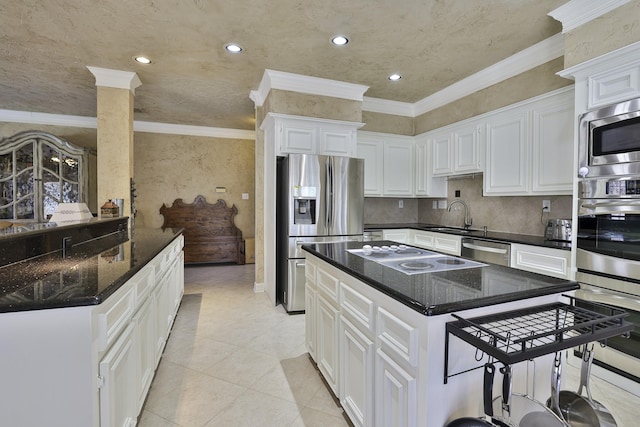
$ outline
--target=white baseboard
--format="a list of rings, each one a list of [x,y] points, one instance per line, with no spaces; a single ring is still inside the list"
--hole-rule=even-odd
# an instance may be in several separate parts
[[[254,293],[265,292],[265,288],[264,283],[260,283],[254,282]]]

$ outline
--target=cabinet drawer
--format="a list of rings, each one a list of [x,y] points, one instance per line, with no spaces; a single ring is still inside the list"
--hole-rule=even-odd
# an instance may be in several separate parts
[[[118,292],[109,298],[100,309],[97,315],[98,329],[98,350],[101,352],[107,349],[114,341],[122,330],[129,324],[134,312],[135,304],[135,299],[134,288],[125,284],[121,289],[121,293]]]
[[[316,277],[318,289],[322,291],[336,305],[338,301],[338,289],[339,283],[338,279],[328,273],[318,267]]]
[[[560,278],[569,278],[570,251],[523,245],[512,244],[511,251],[511,267],[519,269],[547,275]]]
[[[353,289],[344,283],[340,283],[340,305],[343,312],[346,315],[365,331],[373,332],[374,306],[373,301]]]
[[[418,330],[397,317],[388,311],[382,308],[378,308],[377,321],[377,335],[385,352],[391,355],[396,355],[413,367],[417,367],[419,347],[418,344]]]
[[[140,306],[144,301],[150,293],[155,283],[155,272],[153,267],[147,265],[134,276],[131,280],[135,297],[135,306]]]

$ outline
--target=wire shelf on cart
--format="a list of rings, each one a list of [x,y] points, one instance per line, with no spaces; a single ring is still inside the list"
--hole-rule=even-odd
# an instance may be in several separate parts
[[[601,304],[580,300],[593,306],[594,310],[578,307],[559,302],[468,319],[452,314],[459,320],[446,323],[445,364],[445,384],[448,378],[448,358],[449,334],[453,334],[488,355],[505,364],[513,364],[595,341],[602,341],[615,336],[628,334],[635,326],[623,319],[629,314],[617,308]],[[571,297],[572,302],[576,299]]]

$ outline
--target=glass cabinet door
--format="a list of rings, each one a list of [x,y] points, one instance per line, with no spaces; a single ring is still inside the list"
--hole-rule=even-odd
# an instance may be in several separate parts
[[[53,135],[36,131],[26,131],[0,141],[0,219],[44,222],[54,213],[59,203],[85,202],[86,186],[83,181],[86,177],[85,150],[74,146]]]

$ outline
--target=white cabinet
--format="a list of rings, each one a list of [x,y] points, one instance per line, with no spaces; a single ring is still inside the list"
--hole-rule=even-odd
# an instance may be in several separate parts
[[[137,404],[138,400],[136,382],[136,366],[137,350],[134,339],[134,324],[130,324],[106,354],[100,362],[99,367],[100,399],[100,427],[133,427],[136,423],[138,413]]]
[[[453,174],[461,174],[483,172],[484,166],[484,133],[483,126],[477,121],[470,121],[460,126],[456,126],[453,132],[454,136],[453,165]]]
[[[519,244],[511,244],[511,267],[514,268],[566,279],[570,278],[570,262],[571,252],[566,250]]]
[[[370,197],[383,196],[383,176],[384,172],[383,151],[383,142],[381,137],[367,134],[358,133],[357,157],[364,159],[364,195]]]
[[[528,125],[528,110],[524,108],[519,108],[489,117],[487,125],[487,133],[486,170],[484,176],[484,194],[489,195],[523,195],[529,192],[529,181],[530,143]]]
[[[488,115],[486,129],[486,166],[484,176],[484,194],[497,196],[563,194],[572,194],[573,158],[573,137],[575,118],[574,112],[573,89],[562,90],[533,99]]]
[[[563,97],[556,97],[537,103],[532,111],[532,128],[533,134],[532,155],[533,156],[531,194],[572,194],[573,172],[574,166],[573,143],[574,125],[577,120],[574,113],[573,97]]]
[[[305,339],[307,351],[313,360],[317,362],[316,348],[317,346],[317,326],[316,322],[317,316],[317,311],[316,307],[317,301],[316,267],[312,261],[306,259],[305,264]]]
[[[268,113],[260,127],[271,135],[270,130],[275,129],[274,135],[275,155],[285,155],[291,153],[330,155],[353,157],[356,153],[357,129],[361,127],[363,123],[350,122],[273,113]]]
[[[383,195],[388,196],[403,196],[412,197],[414,194],[414,147],[412,138],[396,136],[391,137],[387,136],[384,141],[383,148]]]
[[[447,182],[445,177],[434,177],[432,171],[432,155],[430,142],[425,133],[415,138],[415,195],[418,197],[447,197]]]
[[[353,424],[358,427],[369,426],[373,424],[374,392],[373,388],[374,344],[371,338],[354,326],[344,315],[340,323],[340,361],[342,374],[341,379],[341,404]]]
[[[448,126],[427,134],[432,147],[433,176],[451,176],[463,174],[483,172],[484,164],[484,134],[481,121],[474,119]]]
[[[439,131],[430,136],[430,140],[432,148],[432,153],[433,175],[436,176],[445,176],[453,174],[453,133],[449,130],[444,131]]]
[[[461,254],[461,236],[435,232],[415,230],[409,230],[409,236],[408,243],[419,247],[458,256]]]
[[[404,427],[417,426],[417,380],[405,370],[383,351],[379,349],[376,354],[376,427]]]
[[[383,239],[393,241],[398,243],[407,244],[409,243],[411,230],[407,229],[388,229],[383,231]]]
[[[339,283],[336,277],[325,270],[318,269],[316,273],[316,282],[318,287],[316,307],[316,355],[318,368],[322,373],[333,392],[339,397],[339,361],[338,357],[339,345],[339,320],[338,297],[338,289]]]
[[[134,332],[138,355],[137,359],[136,380],[137,401],[136,410],[136,415],[141,410],[150,387],[158,361],[156,356],[155,337],[157,336],[156,315],[156,307],[154,298],[148,298],[138,311],[134,317],[135,330]]]

